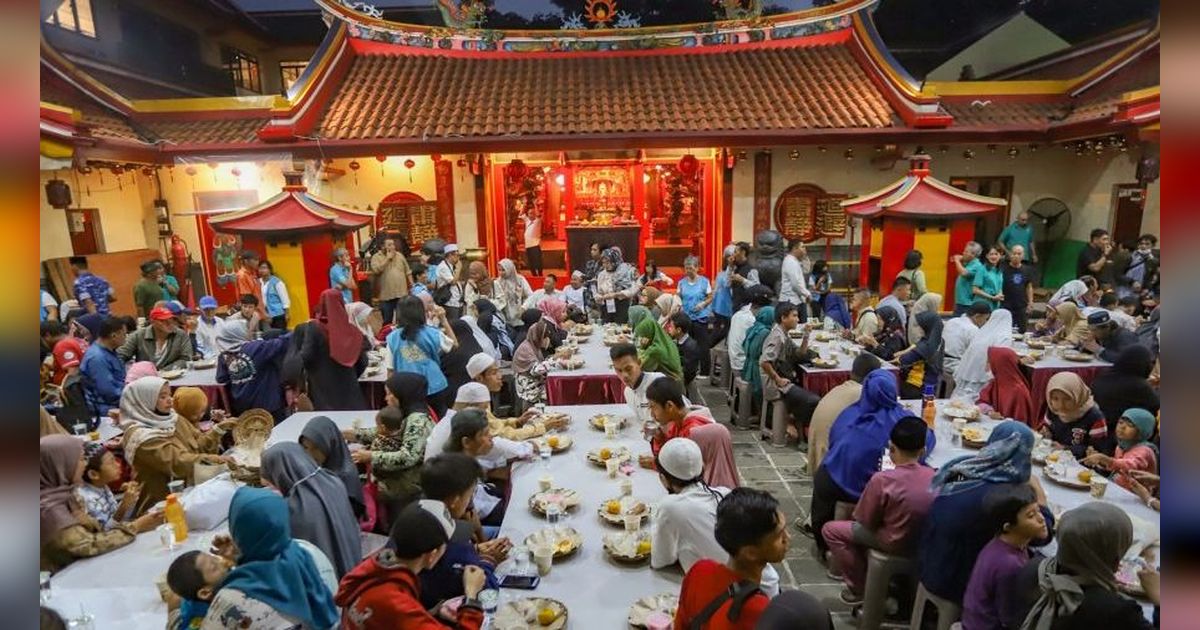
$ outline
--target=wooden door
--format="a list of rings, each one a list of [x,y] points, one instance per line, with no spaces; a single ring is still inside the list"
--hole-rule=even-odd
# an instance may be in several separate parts
[[[101,244],[99,220],[99,215],[96,208],[71,208],[66,211],[69,232],[74,255],[83,256],[101,253],[102,249]]]
[[[1121,242],[1136,242],[1141,230],[1145,200],[1145,189],[1137,184],[1116,184],[1113,190],[1114,205],[1112,233],[1113,244]]]

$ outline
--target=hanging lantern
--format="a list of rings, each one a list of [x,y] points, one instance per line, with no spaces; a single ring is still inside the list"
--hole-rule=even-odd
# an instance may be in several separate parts
[[[681,158],[677,166],[679,172],[688,177],[694,177],[698,172],[700,168],[699,160],[692,154],[688,153]]]
[[[416,165],[416,163],[413,159],[409,158],[402,163],[408,171],[409,178],[410,184],[412,181],[412,171]]]
[[[119,190],[123,190],[123,183],[120,176],[124,173],[124,167],[119,164],[115,164],[110,167],[110,170],[116,178],[118,185]]]
[[[384,164],[387,159],[387,155],[376,155],[375,158],[380,164],[380,171],[381,177],[384,176]]]
[[[967,160],[972,160],[975,155],[975,151],[969,148],[963,151],[963,158]]]
[[[354,176],[354,180],[356,187],[358,182],[357,177],[357,171],[361,168],[361,164],[356,160],[351,160],[348,165]]]
[[[1014,146],[1007,149],[1007,154],[1010,159],[1015,159],[1019,154],[1019,149]]]
[[[566,153],[563,151],[558,151],[558,163],[560,167],[566,166],[567,160]]]
[[[789,151],[789,159],[794,160],[798,160],[800,157],[800,151],[797,149],[793,149]]]
[[[843,155],[846,160],[849,161],[854,159],[854,148],[847,148]]]
[[[733,152],[727,149],[724,150],[725,160],[725,165],[726,169],[733,169],[736,163],[736,159]]]
[[[510,183],[514,183],[524,178],[528,172],[528,169],[522,160],[515,158],[505,167],[505,174]]]
[[[154,174],[154,169],[149,166],[145,166],[141,168],[141,173],[145,176],[149,178]]]

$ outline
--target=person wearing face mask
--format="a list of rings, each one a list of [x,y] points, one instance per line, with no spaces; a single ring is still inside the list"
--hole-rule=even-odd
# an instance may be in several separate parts
[[[150,325],[128,335],[123,345],[116,349],[117,356],[124,361],[151,361],[161,371],[183,368],[193,357],[193,348],[189,335],[179,327],[174,314],[164,306],[156,306],[149,313]]]

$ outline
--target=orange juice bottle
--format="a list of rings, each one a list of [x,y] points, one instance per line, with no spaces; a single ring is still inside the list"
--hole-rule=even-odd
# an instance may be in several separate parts
[[[165,521],[173,527],[175,542],[180,543],[186,540],[188,535],[188,528],[186,522],[184,510],[178,499],[177,494],[168,494],[164,513]]]
[[[922,407],[922,418],[928,427],[932,429],[935,425],[936,413],[936,408],[934,394],[934,387],[931,385],[926,385],[923,392]]]

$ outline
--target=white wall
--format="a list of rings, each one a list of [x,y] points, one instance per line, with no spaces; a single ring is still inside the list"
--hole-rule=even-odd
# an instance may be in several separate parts
[[[957,176],[1012,176],[1014,189],[1010,214],[1014,216],[1042,197],[1055,197],[1062,200],[1072,212],[1072,223],[1068,238],[1083,240],[1093,227],[1112,228],[1112,185],[1136,182],[1136,160],[1141,151],[1134,146],[1125,154],[1108,153],[1098,161],[1092,157],[1078,157],[1059,146],[1041,146],[1035,153],[1022,144],[1017,159],[1006,156],[1008,145],[999,145],[994,154],[983,145],[950,145],[946,154],[931,147],[933,176],[945,181]],[[869,163],[875,152],[873,146],[854,146],[855,160],[848,161],[842,156],[847,146],[829,146],[823,154],[815,147],[800,147],[800,159],[790,160],[787,147],[774,149],[772,160],[772,212],[778,195],[795,183],[812,183],[831,193],[864,194],[881,188],[903,176],[908,168],[907,160],[900,158],[890,170],[881,171]],[[736,164],[734,179],[734,240],[749,240],[752,235],[753,159],[747,159]],[[1149,185],[1142,231],[1159,234],[1159,182]],[[968,146],[976,152],[973,160],[966,160],[962,154]],[[912,154],[915,146],[901,146],[901,155]]]

